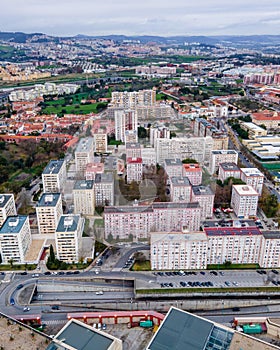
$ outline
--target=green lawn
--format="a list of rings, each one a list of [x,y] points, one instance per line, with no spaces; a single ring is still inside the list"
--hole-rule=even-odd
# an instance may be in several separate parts
[[[237,269],[235,270],[242,269],[256,269],[260,268],[259,264],[232,264],[228,265],[222,264],[211,264],[207,266],[208,271],[209,270],[228,270]]]
[[[93,103],[95,104],[85,105],[76,104],[65,106],[60,105],[62,104],[56,104],[50,105],[43,109],[43,113],[48,114],[57,114],[61,113],[70,114],[82,114],[97,113],[98,111],[96,107],[97,107],[98,103]]]
[[[150,271],[151,269],[151,265],[149,260],[145,260],[147,261],[139,262],[141,261],[136,261],[131,269],[133,271]]]

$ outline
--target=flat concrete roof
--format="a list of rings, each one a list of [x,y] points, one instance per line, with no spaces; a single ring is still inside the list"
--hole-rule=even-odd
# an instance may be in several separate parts
[[[0,194],[0,208],[4,208],[9,200],[10,200],[11,197],[13,197],[13,194]]]
[[[74,190],[86,190],[93,189],[94,185],[94,181],[92,180],[77,180],[74,185]]]
[[[194,195],[198,196],[209,195],[214,195],[213,191],[208,187],[200,185],[195,185],[197,186],[192,186],[192,190],[194,194]]]
[[[258,192],[251,186],[249,185],[235,185],[231,186],[237,191],[239,195],[254,195],[258,196]]]
[[[183,177],[174,176],[170,178],[171,184],[174,186],[191,186],[191,185],[189,180],[187,176]]]
[[[62,166],[63,166],[64,160],[51,160],[45,168],[42,174],[58,174]]]
[[[80,152],[89,152],[93,150],[94,137],[88,137],[80,140],[77,146],[75,153]]]
[[[43,193],[39,200],[37,204],[38,207],[46,207],[46,206],[50,207],[54,207],[56,206],[61,195],[60,193]]]
[[[77,230],[78,224],[80,219],[81,219],[80,215],[62,215],[60,218],[56,231],[57,232],[73,232]]]
[[[182,162],[181,160],[177,158],[178,159],[165,159],[164,161],[167,166],[182,166]]]
[[[224,171],[240,171],[240,169],[237,165],[236,163],[230,162],[223,162],[225,163],[221,163],[218,165],[222,168],[223,168]]]

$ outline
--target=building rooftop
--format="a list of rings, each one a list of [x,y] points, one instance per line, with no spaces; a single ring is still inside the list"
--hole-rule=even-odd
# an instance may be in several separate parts
[[[172,186],[191,186],[190,182],[188,178],[189,177],[183,176],[185,177],[174,176],[170,178],[170,179]]]
[[[218,155],[219,154],[237,154],[235,155],[239,154],[234,150],[212,150],[212,152],[211,150],[212,154]]]
[[[260,176],[264,177],[263,173],[257,168],[242,168],[240,169],[242,173],[243,173],[247,176]]]
[[[98,183],[110,183],[114,182],[114,178],[113,173],[104,173],[100,174],[96,174],[95,177],[95,181],[96,185]]]
[[[18,234],[21,230],[24,224],[28,218],[28,216],[23,215],[19,215],[17,216],[9,216],[5,221],[2,226],[0,230],[0,235],[3,234]]]
[[[280,231],[278,230],[276,231],[262,231],[262,233],[264,237],[264,238],[269,239],[280,239]]]
[[[166,166],[178,166],[182,167],[182,162],[181,160],[177,158],[178,159],[165,159],[164,161]]]
[[[45,168],[42,174],[58,174],[62,166],[63,166],[64,160],[51,160]]]
[[[192,233],[184,232],[172,232],[168,233],[164,232],[152,232],[150,233],[151,237],[151,244],[155,243],[158,241],[163,241],[161,240],[168,241],[186,241],[184,240],[193,241],[198,241],[207,240],[207,236],[204,232],[198,231],[200,232],[190,232]]]
[[[212,227],[206,228],[205,226],[204,230],[208,237],[209,236],[222,236],[241,235],[249,235],[247,236],[256,235],[262,235],[262,232],[256,227],[240,227],[242,228],[236,227]]]
[[[220,163],[219,166],[225,171],[240,171],[240,169],[237,165],[236,163],[230,162],[223,162],[225,163]]]
[[[251,122],[242,122],[242,126],[243,125],[248,128],[252,130],[259,131],[264,131],[266,130],[257,125]]]
[[[239,195],[254,195],[258,196],[258,193],[252,186],[248,185],[235,185],[231,186],[236,190]]]
[[[210,195],[214,195],[214,194],[210,188],[210,187],[203,186],[199,185],[195,186],[192,186],[192,190],[195,196]]]
[[[200,165],[195,163],[190,163],[186,164],[183,164],[184,169],[188,172],[194,172],[201,171]]]
[[[167,208],[174,209],[183,209],[181,208],[193,209],[200,208],[199,203],[195,202],[197,203],[178,202],[156,202],[152,204],[154,210],[155,209],[169,209]]]
[[[4,208],[9,200],[11,199],[12,196],[13,198],[13,194],[0,194],[0,208]]]
[[[92,180],[77,180],[74,185],[74,190],[88,190],[93,189],[94,185],[94,181]]]
[[[80,140],[78,144],[76,149],[76,153],[79,152],[89,152],[93,150],[94,140],[94,138],[92,137],[88,137]]]
[[[126,143],[126,149],[139,149],[141,148],[140,143]]]
[[[142,162],[142,158],[140,157],[132,157],[134,158],[129,157],[128,159],[127,157],[127,164],[141,164]]]
[[[171,349],[176,350],[198,350],[213,349],[228,350],[231,342],[234,332],[228,328],[214,324],[214,323],[198,316],[189,313],[172,307],[169,311],[163,322],[149,344],[146,350],[167,350]],[[219,343],[219,346],[214,346]]]
[[[43,193],[39,200],[37,204],[38,207],[47,207],[45,206],[53,207],[57,205],[58,201],[61,196],[61,194],[59,193]]]
[[[81,219],[80,215],[62,215],[60,218],[56,231],[57,232],[73,232],[77,230],[78,224]]]
[[[86,169],[85,172],[86,172],[103,173],[104,171],[104,163],[89,163],[86,165]]]
[[[47,350],[69,349],[70,350],[106,350],[110,348],[113,343],[117,339],[109,335],[104,332],[95,330],[94,328],[86,324],[73,319],[71,319],[62,329],[55,337],[52,342],[48,347]]]

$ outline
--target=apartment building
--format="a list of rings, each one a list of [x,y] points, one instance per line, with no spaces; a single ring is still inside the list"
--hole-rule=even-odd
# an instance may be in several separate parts
[[[226,261],[229,261],[235,264],[248,264],[259,263],[262,249],[263,236],[259,229],[255,227],[250,227],[246,228],[203,228],[208,238],[208,253],[207,264],[222,264]]]
[[[176,158],[177,159],[165,159],[164,161],[164,165],[163,165],[168,178],[175,177],[182,177],[183,173],[183,169],[182,162],[180,159]]]
[[[94,156],[94,138],[90,137],[88,137],[80,140],[77,146],[75,153],[75,158],[76,172],[77,172],[83,175],[87,164],[93,162]]]
[[[133,131],[133,136],[136,132],[136,138],[137,136],[138,124],[138,120],[136,112],[133,110],[126,110],[122,109],[120,110],[115,110],[114,112],[115,126],[115,136],[116,140],[121,140],[119,141],[125,142],[126,140],[126,134],[125,136],[126,131]],[[135,143],[135,137],[134,135],[133,139]]]
[[[252,186],[258,193],[260,195],[262,194],[262,190],[264,181],[264,175],[260,172],[258,168],[242,168],[240,169],[241,175],[241,180],[247,184],[248,185]]]
[[[212,150],[210,153],[210,157],[209,170],[210,174],[214,174],[219,168],[220,163],[233,163],[237,164],[238,160],[238,153],[234,150]]]
[[[202,181],[202,170],[199,164],[195,163],[191,164],[190,163],[188,164],[183,164],[183,176],[189,177],[188,178],[189,180],[192,185],[200,185]]]
[[[128,184],[134,181],[137,182],[141,182],[143,173],[143,167],[142,158],[138,157],[139,158],[127,158],[127,170],[126,168],[127,174],[127,182]]]
[[[142,90],[138,91],[129,92],[125,91],[123,92],[113,91],[112,94],[111,101],[110,105],[115,107],[130,108],[135,108],[138,106],[152,106],[155,104],[156,100],[156,90]]]
[[[199,230],[200,224],[201,209],[197,203],[188,203],[182,202],[178,203],[166,202],[164,203],[156,202],[149,206],[136,204],[133,206],[105,207],[104,212],[105,234],[106,239],[111,238],[123,240],[128,239],[135,241],[148,239],[150,232],[166,232],[186,230],[190,231],[195,231]]]
[[[40,234],[55,234],[56,227],[60,218],[63,213],[62,202],[62,198],[60,193],[43,193],[38,202],[36,207],[36,211],[38,228]]]
[[[31,234],[28,216],[22,215],[17,216],[11,216],[7,217],[0,229],[0,252],[2,260],[2,263],[7,264],[11,261],[17,264],[21,264],[25,263],[25,256],[28,250],[31,243]]]
[[[138,141],[138,134],[137,130],[125,130],[125,138],[124,140],[125,144],[130,143],[137,143]]]
[[[84,226],[84,221],[86,220],[79,215],[62,215],[57,226],[55,234],[56,252],[58,259],[67,263],[78,262],[81,257],[82,257],[81,252],[82,237]]]
[[[107,151],[107,136],[106,132],[105,132],[101,129],[99,129],[97,133],[94,134],[95,150],[96,153],[106,153]]]
[[[150,127],[149,135],[150,139],[150,145],[154,147],[156,143],[156,140],[162,138],[166,139],[170,139],[170,131],[167,127],[163,126],[159,126],[153,127],[154,126]]]
[[[141,147],[140,143],[126,143],[126,149],[125,147],[126,156],[127,160],[129,158],[142,158]]]
[[[61,160],[51,160],[48,164],[43,171],[42,175],[43,189],[44,193],[59,193],[63,192],[63,187],[65,183],[67,175],[66,172],[66,163],[63,159]]]
[[[177,119],[177,114],[175,110],[168,104],[160,103],[160,104],[149,106],[138,106],[136,107],[136,111],[138,118],[138,120],[146,121],[157,120],[164,120],[168,121]]]
[[[85,174],[85,179],[88,180],[94,180],[96,175],[96,174],[100,174],[104,173],[104,163],[99,163],[99,162],[97,163],[89,163],[86,165]]]
[[[142,161],[143,165],[149,166],[153,165],[156,166],[156,153],[154,148],[150,147],[142,147],[141,149],[141,153]]]
[[[214,199],[215,195],[212,190],[208,187],[200,185],[196,186],[192,186],[192,190],[191,199],[192,202],[198,202],[201,208],[201,220],[205,220],[207,218],[212,218],[213,216]]]
[[[240,218],[248,218],[252,216],[256,216],[258,203],[259,194],[258,193],[252,186],[246,185],[233,185],[232,188],[231,206],[236,216]]]
[[[210,154],[213,149],[213,138],[209,136],[205,137],[176,138],[168,139],[156,139],[156,146],[157,162],[161,165],[163,164],[165,159],[174,159],[178,158],[182,160],[189,158],[195,159],[197,162],[206,164],[207,165],[210,158]]]
[[[92,180],[79,180],[75,182],[73,190],[74,206],[74,213],[77,214],[81,214],[87,217],[90,216],[94,216],[95,208],[95,200],[94,185],[94,181]]]
[[[242,129],[243,129],[248,132],[248,135],[249,139],[253,139],[253,140],[257,137],[262,137],[267,135],[267,130],[251,122],[242,122],[241,125]]]
[[[280,267],[280,231],[266,231],[262,232],[264,238],[260,261],[259,263],[261,267],[266,268],[275,268]]]
[[[192,188],[191,184],[188,178],[187,177],[177,176],[171,176],[170,179],[170,200],[173,202],[181,202],[179,201],[187,202],[191,202],[191,198]]]
[[[17,213],[13,194],[0,194],[0,228],[4,222],[9,216],[13,216],[17,215]]]
[[[113,173],[103,173],[101,174],[96,174],[95,179],[94,187],[95,199],[95,205],[98,206],[110,206],[114,205],[114,177]]]
[[[219,166],[218,179],[222,181],[223,182],[227,179],[231,177],[238,179],[240,179],[241,174],[240,173],[240,169],[237,165],[236,163],[231,162],[228,162],[224,163],[220,163]]]
[[[280,127],[280,113],[275,111],[267,110],[251,114],[252,120],[253,123],[259,125],[263,125],[268,129],[276,129]]]
[[[206,234],[203,232],[194,232],[190,233],[180,232],[151,232],[150,249],[151,270],[177,270],[200,269],[207,269],[208,240]]]

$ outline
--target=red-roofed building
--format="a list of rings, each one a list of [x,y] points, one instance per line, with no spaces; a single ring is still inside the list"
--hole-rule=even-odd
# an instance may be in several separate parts
[[[199,165],[200,164],[193,163],[189,163],[187,164],[183,164],[183,176],[187,176],[189,180],[192,185],[200,185],[202,181],[202,170]]]
[[[264,126],[268,129],[275,129],[280,127],[280,113],[278,112],[266,110],[265,111],[254,113],[251,115],[252,119],[252,122],[258,125],[266,125]]]
[[[133,181],[139,182],[142,180],[143,168],[142,162],[142,158],[138,157],[139,158],[134,157],[136,158],[127,158],[127,183],[131,183]]]

